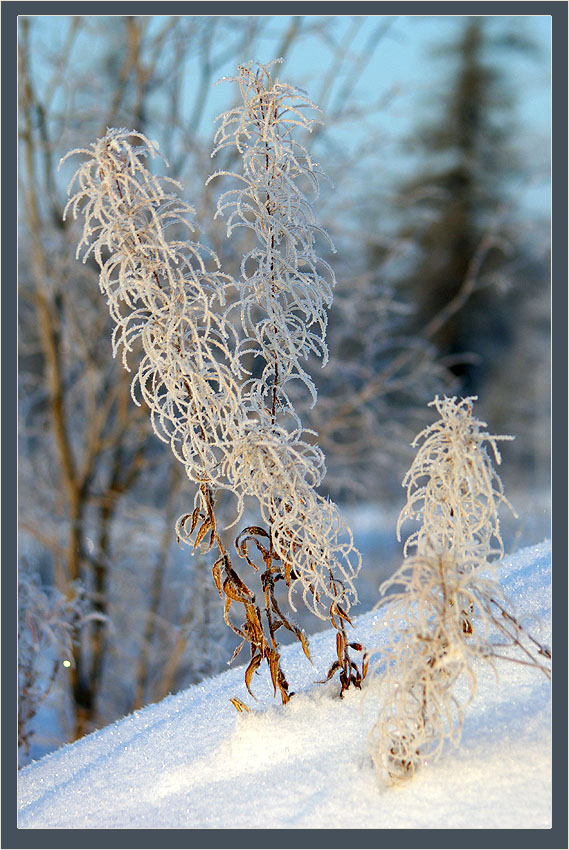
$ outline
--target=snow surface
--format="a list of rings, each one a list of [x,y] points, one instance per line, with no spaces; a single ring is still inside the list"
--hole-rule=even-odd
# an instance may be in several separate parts
[[[460,748],[448,745],[439,761],[425,765],[405,787],[387,788],[380,784],[367,753],[366,738],[379,708],[370,693],[349,690],[341,700],[337,681],[319,685],[334,656],[335,633],[330,630],[316,634],[311,641],[312,667],[297,644],[283,647],[283,667],[295,696],[285,707],[273,698],[267,670],[263,666],[252,682],[256,703],[245,690],[242,667],[230,670],[146,708],[57,751],[22,769],[19,774],[19,828],[259,828],[394,828],[550,828],[551,819],[550,683],[540,672],[518,664],[501,662],[498,680],[482,661],[477,667],[478,687],[475,699],[467,709]],[[505,559],[500,570],[502,584],[527,628],[539,641],[549,644],[551,547],[548,540]],[[381,612],[369,612],[355,620],[354,639],[374,647],[382,643]],[[250,713],[238,714],[228,700],[236,696],[250,707]]]

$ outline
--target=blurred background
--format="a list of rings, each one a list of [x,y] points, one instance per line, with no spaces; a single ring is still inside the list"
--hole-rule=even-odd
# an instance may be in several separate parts
[[[75,261],[79,227],[62,216],[72,164],[57,172],[59,160],[70,148],[85,148],[111,126],[137,129],[158,142],[195,213],[201,242],[216,249],[226,271],[237,276],[248,238],[227,240],[223,222],[213,222],[217,185],[204,183],[214,169],[231,166],[231,158],[211,162],[215,117],[236,102],[237,87],[219,79],[233,74],[240,63],[284,57],[277,76],[307,91],[324,119],[305,142],[331,180],[323,183],[316,216],[333,240],[338,253],[324,255],[336,271],[337,285],[328,334],[330,363],[311,369],[319,392],[318,405],[301,410],[304,425],[315,429],[328,460],[324,492],[341,505],[363,555],[358,614],[377,602],[379,583],[397,567],[401,552],[394,524],[405,500],[401,482],[414,454],[410,442],[434,417],[427,403],[437,394],[478,395],[475,411],[493,434],[515,434],[515,441],[503,444],[501,477],[519,518],[503,516],[507,552],[549,536],[550,496],[550,269],[550,17],[284,16],[19,17],[19,736],[21,765],[147,704],[225,669],[235,638],[225,625],[208,558],[175,545],[174,520],[193,506],[193,490],[168,449],[153,436],[146,411],[131,403],[128,374],[111,358],[110,325],[94,264]],[[309,634],[321,624],[299,612],[299,622]]]

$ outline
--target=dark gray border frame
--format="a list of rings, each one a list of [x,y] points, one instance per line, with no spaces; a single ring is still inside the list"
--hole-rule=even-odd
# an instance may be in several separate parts
[[[320,830],[317,847],[445,847],[564,848],[568,845],[567,814],[567,639],[566,616],[567,584],[567,333],[567,238],[568,228],[567,205],[567,39],[568,7],[564,0],[512,2],[491,1],[465,2],[330,2],[326,4],[307,2],[277,2],[270,4],[270,14],[318,14],[495,15],[552,15],[553,157],[552,365],[553,517],[553,620],[556,684],[554,689],[553,738],[553,827],[549,830],[461,830],[461,837],[452,834],[457,830],[390,830],[382,836],[383,830]],[[18,15],[74,14],[93,15],[134,13],[219,14],[255,14],[268,8],[259,2],[121,2],[25,2],[6,0],[1,4],[2,42],[2,115],[4,122],[2,161],[2,257],[1,332],[3,417],[2,422],[2,678],[2,825],[1,848],[61,848],[113,846],[107,829],[102,836],[97,830],[17,830],[17,812],[16,700],[11,698],[17,682],[15,643],[17,632],[16,580],[17,528],[17,430],[16,395],[17,306],[16,265],[17,221],[14,215],[14,200],[17,196],[17,45],[16,28]],[[287,847],[292,839],[297,846],[314,844],[312,830],[295,830],[294,839],[280,831],[226,830],[222,831],[188,830],[126,830],[115,830],[122,847]]]

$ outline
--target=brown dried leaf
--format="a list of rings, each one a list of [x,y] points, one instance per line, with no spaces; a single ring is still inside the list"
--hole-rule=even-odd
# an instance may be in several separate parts
[[[266,654],[274,690],[274,694],[276,697],[276,691],[279,679],[278,675],[280,659],[279,653],[274,649],[267,649]]]
[[[287,703],[294,694],[288,692],[288,683],[281,668],[279,666],[277,683],[280,691],[283,705]]]
[[[308,660],[312,663],[309,647],[308,641],[304,633],[300,629],[297,631],[297,635],[301,643],[303,651]]]
[[[239,712],[251,712],[247,705],[237,698],[233,697],[234,698],[230,698],[230,701]]]
[[[251,695],[255,699],[254,695],[251,690],[250,685],[251,680],[254,674],[260,665],[262,661],[262,655],[258,654],[253,656],[250,663],[245,672],[245,682],[247,689]]]
[[[266,564],[272,560],[268,549],[263,546],[254,536],[247,536],[242,539],[240,539],[244,531],[235,539],[235,547],[240,557],[244,558],[251,567],[256,571],[258,570],[258,566],[249,558],[249,543],[253,543],[261,554]]]
[[[293,693],[289,693],[287,687],[285,687],[279,682],[279,689],[281,696],[282,704],[285,705],[290,701],[290,697],[294,695]]]
[[[239,602],[245,602],[249,601],[249,596],[243,594],[243,593],[240,589],[236,588],[233,582],[232,577],[227,576],[223,583],[223,591],[228,598],[234,601]]]
[[[342,633],[338,631],[336,637],[336,647],[338,660],[342,665],[343,661],[344,639]]]
[[[184,530],[184,534],[185,532],[187,536],[187,533],[185,526],[188,519],[190,518],[191,514],[185,514],[180,517],[177,523],[176,527]],[[181,540],[180,536],[176,532],[176,540],[179,545]]]
[[[236,601],[245,602],[249,602],[253,600],[254,596],[246,585],[232,568],[226,560],[225,572],[227,576],[223,585],[224,592],[229,596]]]
[[[199,518],[200,512],[200,506],[197,506],[191,515],[192,519],[191,527],[188,533],[190,537],[197,524]],[[184,521],[184,525],[189,515],[188,514]]]
[[[259,608],[251,603],[245,603],[246,616],[249,639],[252,644],[260,647],[264,645],[264,635],[261,623],[261,616]]]
[[[339,615],[342,619],[347,621],[349,624],[353,626],[353,624],[349,616],[338,603],[336,606],[337,611]]]
[[[261,527],[257,526],[249,526],[244,529],[240,534],[259,535],[270,538],[269,534],[266,530]]]
[[[215,531],[216,527],[215,517],[213,510],[213,506],[211,502],[211,493],[207,490],[207,495],[205,501],[209,520],[214,531]]]
[[[225,556],[222,556],[215,562],[212,568],[212,573],[216,587],[220,596],[222,596],[221,571],[221,567],[225,560]]]
[[[330,680],[333,676],[337,670],[342,669],[342,665],[338,661],[334,661],[329,670],[327,676],[325,680],[318,680],[318,683],[324,683]]]
[[[248,564],[253,570],[258,571],[258,566],[249,558],[247,545],[247,541],[243,541],[240,547],[236,547],[236,550],[239,556],[247,561]]]
[[[203,522],[198,531],[196,537],[193,548],[195,550],[207,533],[211,527],[211,524],[209,518],[206,518]]]

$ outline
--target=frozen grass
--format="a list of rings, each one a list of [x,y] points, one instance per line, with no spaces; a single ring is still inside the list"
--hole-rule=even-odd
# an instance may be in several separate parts
[[[438,763],[424,765],[405,787],[388,789],[379,783],[366,748],[366,738],[378,710],[373,700],[351,689],[339,700],[334,684],[316,684],[325,674],[335,639],[334,629],[312,637],[312,668],[298,644],[283,647],[283,666],[292,681],[302,683],[293,699],[285,706],[276,704],[268,670],[262,669],[255,677],[256,704],[245,691],[242,668],[231,670],[121,720],[24,768],[19,775],[19,828],[409,828],[550,828],[551,820],[550,684],[534,670],[505,661],[499,665],[499,680],[482,662],[477,666],[478,691],[466,713],[460,749],[448,745]],[[546,542],[524,549],[504,560],[501,569],[504,588],[525,624],[544,644],[550,641],[550,589],[551,547]],[[371,640],[372,630],[381,620],[381,612],[370,612],[356,619],[354,633],[363,644]],[[238,714],[229,701],[234,696],[248,704],[251,712]]]

